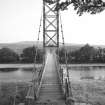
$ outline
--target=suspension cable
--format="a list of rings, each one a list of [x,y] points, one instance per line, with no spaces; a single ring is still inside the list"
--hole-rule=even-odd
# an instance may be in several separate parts
[[[65,45],[64,38],[63,27],[62,23],[61,14],[60,15],[60,19],[61,31],[63,44],[65,53],[65,62],[66,66],[67,76],[69,84],[68,83],[71,93],[70,91],[72,98],[73,96],[71,89],[71,86],[69,74],[68,67],[68,56]]]
[[[62,23],[61,14],[60,15],[60,24],[61,22],[60,26],[61,24],[61,28],[62,40],[64,46],[64,36]]]
[[[36,71],[36,63],[38,52],[38,48],[35,49],[37,51],[34,52],[34,49],[33,52],[34,54],[35,53],[34,61],[33,73],[32,82],[34,79],[34,75]],[[39,27],[37,40],[37,47],[39,45],[39,41],[41,29],[42,17],[42,11],[41,13],[40,23]],[[35,44],[34,47],[35,48]]]
[[[61,14],[60,15],[60,21],[61,25],[60,23],[61,27],[61,31],[63,44],[65,53],[65,61],[67,72],[67,74],[68,80],[69,78],[68,66],[68,62],[67,55],[68,57],[67,53],[64,40],[64,38],[63,27],[62,23]]]
[[[38,34],[38,39],[37,40],[39,41],[41,29],[42,17],[42,12],[41,15],[40,22]]]
[[[35,53],[34,61],[34,66],[32,71],[33,73],[32,81],[34,86],[35,85],[34,82],[35,84],[34,80],[35,78],[34,77],[36,70],[36,63],[38,52],[38,48],[36,48],[36,52],[35,52],[34,51],[35,45],[33,45],[33,55]],[[39,28],[37,42],[37,47],[39,43],[39,39],[41,30],[42,16],[42,13],[41,11],[41,15]],[[17,83],[16,81],[16,85],[14,98],[13,105],[17,104],[16,103],[16,96],[18,92],[17,89],[18,91]]]

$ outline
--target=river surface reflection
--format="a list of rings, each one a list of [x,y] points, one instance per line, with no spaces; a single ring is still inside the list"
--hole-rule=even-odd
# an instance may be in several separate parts
[[[7,71],[3,72],[3,68],[2,71],[0,68],[0,81],[3,82],[8,82],[15,81],[13,82],[17,81],[21,81],[19,82],[26,81],[31,81],[32,75],[32,68],[26,69],[20,69],[16,68],[18,69],[12,69],[11,67],[11,71],[5,72]]]
[[[96,80],[105,80],[105,66],[100,67],[98,66],[92,67],[94,66],[88,66],[90,67],[86,66],[79,66],[81,67],[77,66],[72,66],[74,67],[69,67],[69,72],[70,78],[71,80],[75,80],[75,81],[87,79]],[[12,69],[11,67],[11,70],[7,70],[6,68],[6,70],[1,68],[0,71],[0,81],[6,82],[11,81],[31,81],[32,75],[32,68],[24,69],[20,69],[16,68],[18,69]]]
[[[100,67],[102,66],[94,66],[96,67],[92,66],[87,66],[83,67],[85,66],[79,66],[81,67],[75,66],[77,67],[70,67],[69,70],[69,74],[71,79],[74,80],[81,80],[85,79],[96,80],[105,80],[105,66]]]

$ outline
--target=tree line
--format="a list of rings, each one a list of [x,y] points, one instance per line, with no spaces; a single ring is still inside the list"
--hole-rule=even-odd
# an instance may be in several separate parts
[[[16,52],[9,48],[4,48],[0,49],[0,63],[33,63],[35,60],[35,55],[36,57],[36,63],[42,63],[43,61],[43,54],[44,54],[43,50],[33,46],[34,47],[30,47],[23,49],[23,50],[21,54],[17,54]]]
[[[35,54],[36,56],[36,63],[41,63],[43,62],[44,52],[43,50],[33,46],[34,47],[30,47],[23,49],[23,50],[21,54],[18,54],[14,51],[8,48],[4,48],[0,49],[0,63],[34,63],[35,59]],[[95,48],[91,46],[88,44],[85,45],[79,49],[71,52],[72,51],[67,51],[66,49],[67,55],[66,53],[67,62],[70,63],[105,63],[105,48]],[[65,49],[63,48],[62,47],[59,51],[59,62],[61,63],[65,63]]]
[[[67,54],[66,52],[66,57],[65,56],[65,49],[64,48],[60,49],[59,54],[59,62],[61,63],[65,63],[65,57],[67,60],[67,62],[70,63],[105,63],[105,48],[102,48],[98,47],[100,48],[95,48],[91,46],[88,44],[85,45],[79,49],[75,51],[69,51],[67,52],[66,50]]]

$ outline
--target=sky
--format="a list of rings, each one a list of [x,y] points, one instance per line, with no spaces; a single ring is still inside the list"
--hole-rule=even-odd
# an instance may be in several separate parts
[[[42,12],[42,0],[0,0],[0,43],[8,43],[24,41],[33,41],[37,40],[38,32],[40,23],[40,19]],[[88,43],[92,45],[105,45],[105,11],[95,15],[85,14],[83,16],[79,17],[76,13],[76,11],[74,11],[72,6],[71,6],[67,9],[69,10],[62,11],[60,12],[62,17],[63,30],[64,34],[65,42],[67,43],[84,44]],[[40,35],[40,40],[42,40],[42,31]],[[60,42],[61,40],[61,35],[60,37]]]

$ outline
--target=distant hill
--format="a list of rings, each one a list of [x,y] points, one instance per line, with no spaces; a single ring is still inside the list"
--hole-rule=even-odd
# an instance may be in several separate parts
[[[8,48],[12,49],[13,50],[19,54],[23,52],[21,51],[25,48],[30,47],[35,45],[36,46],[42,47],[42,43],[40,42],[39,41],[39,46],[37,42],[31,41],[24,41],[26,42],[22,41],[24,42],[11,43],[0,43],[0,49],[5,47]]]
[[[12,49],[13,50],[19,54],[22,53],[23,49],[28,47],[35,46],[33,45],[40,47],[38,48],[42,48],[43,47],[43,43],[41,42],[37,43],[39,42],[33,41],[21,41],[23,42],[11,43],[0,43],[0,49],[5,47],[8,48]],[[65,45],[67,50],[70,51],[74,51],[79,49],[83,46],[85,45],[81,44],[72,44],[66,43]],[[100,47],[105,48],[105,46],[100,46],[98,45],[93,47]],[[60,48],[62,45],[63,44],[60,44]]]
[[[65,46],[68,52],[69,51],[74,51],[79,49],[83,46],[85,45],[81,44],[70,44],[66,43]],[[62,45],[62,47],[63,47],[63,46]]]

